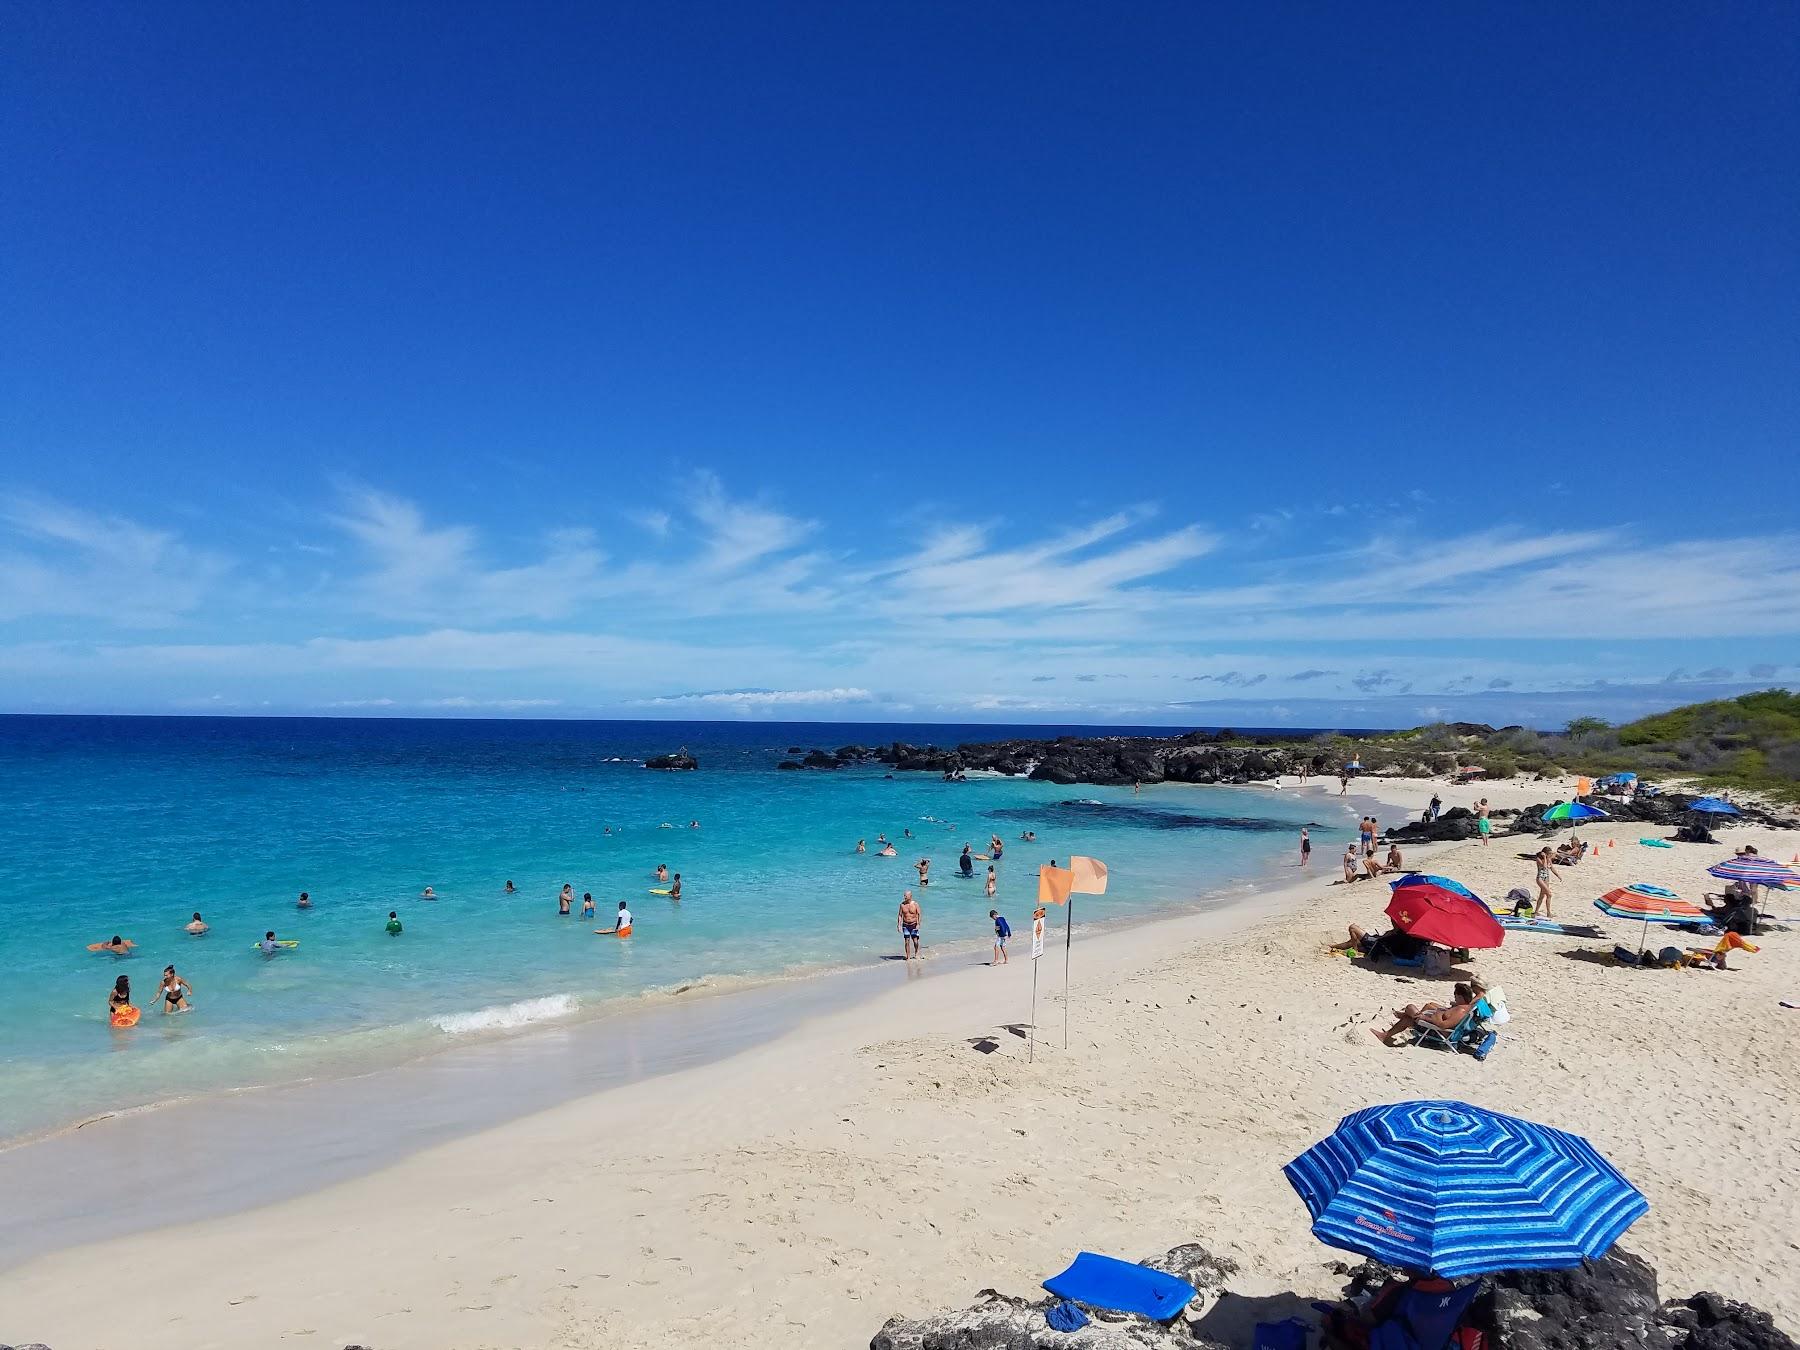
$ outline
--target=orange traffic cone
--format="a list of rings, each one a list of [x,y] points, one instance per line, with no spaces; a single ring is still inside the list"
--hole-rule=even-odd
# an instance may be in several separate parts
[[[1616,840],[1610,839],[1608,841],[1608,847],[1616,847]]]

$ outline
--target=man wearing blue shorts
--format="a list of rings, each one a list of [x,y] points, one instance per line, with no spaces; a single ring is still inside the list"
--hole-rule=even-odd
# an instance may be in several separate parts
[[[922,912],[911,891],[906,890],[899,907],[897,925],[903,939],[903,960],[919,959],[920,933],[922,922]]]

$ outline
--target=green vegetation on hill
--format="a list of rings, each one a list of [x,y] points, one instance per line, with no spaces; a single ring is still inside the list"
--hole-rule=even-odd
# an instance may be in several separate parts
[[[1480,767],[1491,777],[1570,773],[1597,775],[1633,770],[1647,779],[1689,777],[1722,787],[1746,788],[1800,801],[1800,693],[1773,689],[1729,699],[1684,706],[1617,727],[1595,718],[1576,718],[1560,732],[1539,732],[1516,726],[1497,729],[1482,724],[1441,723],[1363,738],[1327,734],[1316,741],[1336,763],[1359,757],[1366,771],[1396,770],[1416,774],[1446,774],[1463,767]]]

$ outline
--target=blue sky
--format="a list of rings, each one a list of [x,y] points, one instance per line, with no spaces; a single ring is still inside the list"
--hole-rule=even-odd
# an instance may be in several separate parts
[[[0,705],[4,710],[886,718],[1333,725],[1619,716],[1741,688],[1800,683],[1800,155],[1800,32],[1785,5],[1620,8],[1150,5],[148,6],[19,4],[0,22]]]

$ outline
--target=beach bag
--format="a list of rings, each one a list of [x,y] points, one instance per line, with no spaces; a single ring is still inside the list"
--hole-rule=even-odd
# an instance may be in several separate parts
[[[1449,975],[1451,971],[1451,957],[1449,952],[1442,948],[1434,945],[1426,948],[1423,954],[1423,972],[1426,977],[1439,978]]]
[[[1486,1000],[1489,1006],[1489,1013],[1485,1020],[1490,1025],[1494,1027],[1504,1026],[1510,1022],[1510,1013],[1507,1007],[1503,989],[1494,988],[1487,991]]]

